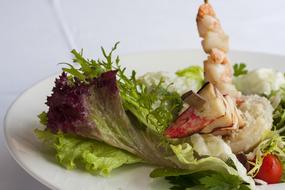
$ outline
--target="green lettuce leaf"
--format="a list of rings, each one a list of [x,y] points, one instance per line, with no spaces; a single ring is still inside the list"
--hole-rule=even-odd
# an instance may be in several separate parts
[[[234,76],[236,77],[247,74],[248,72],[247,67],[246,69],[246,64],[242,63],[238,63],[234,64],[233,68],[234,72]]]
[[[210,171],[219,173],[219,174],[227,176],[228,175],[237,177],[242,183],[247,184],[249,188],[253,189],[255,185],[253,179],[247,175],[247,171],[238,160],[231,150],[229,146],[225,143],[220,142],[215,146],[223,146],[224,151],[224,155],[221,157],[228,160],[222,160],[221,158],[210,156],[203,155],[197,156],[197,153],[191,145],[187,143],[176,145],[171,145],[171,147],[175,155],[175,156],[168,158],[173,161],[178,160],[178,165],[180,169],[160,168],[154,170],[150,175],[152,177],[161,177],[176,176],[193,174],[206,171]],[[213,144],[217,144],[214,141]],[[211,139],[212,141],[215,139]]]
[[[48,121],[47,113],[45,112],[43,112],[39,114],[38,117],[40,121],[41,124],[43,125],[47,125]]]
[[[176,75],[180,77],[185,77],[191,79],[197,83],[196,86],[199,87],[198,90],[205,82],[204,77],[203,68],[199,66],[191,66],[186,68],[185,68],[176,72]]]
[[[270,95],[266,97],[270,100],[270,101],[273,107],[274,107],[273,118],[273,124],[274,130],[278,131],[281,134],[279,135],[285,136],[285,88],[283,87],[280,88],[280,89],[276,91],[272,91]]]
[[[173,160],[177,160],[179,164],[179,168],[181,168],[184,170],[180,170],[165,168],[159,168],[154,170],[150,175],[152,177],[156,177],[173,176],[174,173],[177,173],[177,175],[189,174],[198,172],[206,170],[210,170],[215,171],[222,173],[228,174],[237,175],[237,171],[232,167],[228,166],[224,161],[220,159],[215,157],[211,157],[211,156],[199,159],[198,160],[194,154],[195,154],[191,145],[187,143],[183,143],[185,144],[174,145],[170,145],[175,154],[175,156],[169,159]]]
[[[254,167],[252,173],[256,173],[259,169],[261,167],[262,161],[262,155],[270,153],[272,153],[278,156],[282,163],[283,167],[283,174],[281,180],[283,182],[285,182],[285,150],[284,146],[285,138],[285,89],[283,85],[279,90],[273,91],[271,93],[267,98],[269,99],[271,103],[274,108],[273,117],[273,126],[274,132],[270,132],[266,134],[265,135],[264,139],[256,149],[255,152],[257,156],[257,157],[256,161],[252,163]]]
[[[189,174],[188,175],[170,176],[166,177],[166,179],[169,183],[173,185],[171,189],[174,190],[188,190],[192,189],[207,190],[250,190],[250,188],[241,180],[240,180],[238,176],[223,174],[208,170],[210,171],[205,171]]]
[[[199,66],[192,66],[185,68],[181,70],[178,70],[176,73],[177,76],[181,77],[185,77],[202,82],[204,81],[203,68]]]
[[[39,139],[40,139],[46,144],[55,150],[56,154],[56,158],[59,164],[68,169],[82,168],[93,174],[105,176],[109,174],[112,170],[117,168],[125,164],[139,163],[143,161],[134,155],[125,151],[95,140],[87,139],[72,135],[68,134],[59,133],[55,134],[50,132],[47,130],[43,131],[36,129],[35,133]]]
[[[159,134],[162,134],[169,125],[178,115],[182,107],[182,100],[179,94],[175,92],[170,92],[165,88],[162,87],[161,82],[160,84],[147,87],[142,84],[138,85],[141,86],[141,90],[136,92],[137,86],[129,87],[121,92],[124,108],[130,112],[137,117],[137,119],[150,129]],[[132,83],[135,84],[135,82]]]
[[[240,179],[238,176],[232,175],[228,175],[217,173],[213,173],[215,174],[211,174],[204,177],[199,180],[204,187],[210,190],[243,190],[247,189],[249,190],[249,187],[245,184]]]

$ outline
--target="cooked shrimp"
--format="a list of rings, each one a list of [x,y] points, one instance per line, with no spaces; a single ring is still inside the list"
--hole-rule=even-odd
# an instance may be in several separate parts
[[[196,20],[200,37],[202,38],[202,45],[205,52],[209,55],[206,61],[204,61],[204,71],[205,79],[214,85],[224,96],[230,106],[228,105],[229,113],[233,114],[232,120],[233,125],[227,127],[221,124],[219,119],[211,125],[215,127],[221,127],[211,133],[218,135],[231,134],[226,138],[234,153],[245,151],[245,152],[249,151],[260,142],[263,133],[272,127],[272,107],[267,99],[256,96],[243,96],[235,87],[232,83],[232,67],[226,53],[229,51],[229,39],[223,30],[219,21],[211,5],[207,1],[202,5],[200,6]],[[240,102],[239,109],[237,107],[236,102]],[[213,129],[208,126],[203,129]],[[238,127],[234,126],[237,122],[238,119]]]
[[[229,42],[228,37],[223,30],[214,10],[210,4],[206,0],[205,3],[199,7],[199,9],[196,20],[199,34],[202,39],[202,46],[205,52],[210,55],[208,57],[204,62],[204,71],[205,79],[211,83],[224,95],[229,95],[232,99],[234,103],[241,95],[241,92],[237,91],[235,87],[232,83],[232,73],[233,73],[231,64],[226,54],[229,48]],[[237,111],[237,115],[239,127],[244,127],[244,122],[241,113]],[[234,109],[237,110],[235,104],[234,105]]]
[[[219,21],[212,7],[209,3],[205,2],[204,4],[200,6],[196,20],[200,37],[203,38],[202,42],[202,46],[205,52],[209,54],[208,58],[204,63],[204,73],[206,80],[210,82],[215,85],[215,87],[219,89],[224,95],[228,94],[232,97],[239,97],[241,94],[236,89],[232,83],[232,67],[230,62],[226,54],[229,48],[229,39],[223,30]]]
[[[228,94],[233,97],[238,97],[241,95],[240,94],[232,83],[232,67],[229,60],[226,55],[225,53],[218,49],[214,48],[210,53],[209,57],[208,58],[204,63],[204,73],[206,80],[210,82],[217,88],[225,95]]]

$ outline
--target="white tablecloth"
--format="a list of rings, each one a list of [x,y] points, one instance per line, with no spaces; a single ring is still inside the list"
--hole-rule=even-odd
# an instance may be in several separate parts
[[[1,66],[0,73],[0,119],[3,120],[6,111],[11,103],[22,91],[41,79],[56,72],[61,68],[56,63],[70,60],[70,48],[84,48],[86,55],[93,56],[99,52],[99,46],[110,48],[116,41],[121,41],[119,53],[126,54],[134,52],[154,50],[196,48],[200,48],[200,42],[196,30],[195,18],[198,5],[203,1],[197,0],[95,0],[27,0],[23,1],[9,0],[0,0],[0,62]],[[222,22],[224,29],[231,36],[231,49],[258,51],[281,54],[285,54],[285,34],[285,0],[279,0],[238,0],[211,0]],[[3,131],[0,135],[0,190],[18,190],[47,189],[23,171],[10,156],[4,145]]]

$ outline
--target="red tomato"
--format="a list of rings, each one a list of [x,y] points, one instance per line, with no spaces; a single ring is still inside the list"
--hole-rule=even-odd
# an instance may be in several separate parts
[[[260,169],[255,178],[260,179],[267,182],[268,184],[279,183],[281,179],[282,175],[282,164],[280,160],[279,160],[277,156],[270,154],[264,157],[262,165]]]

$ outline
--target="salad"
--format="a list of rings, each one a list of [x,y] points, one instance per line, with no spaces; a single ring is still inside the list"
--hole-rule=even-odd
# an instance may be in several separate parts
[[[256,185],[279,183],[284,182],[285,146],[285,78],[283,73],[265,68],[249,71],[244,63],[236,64],[232,67],[227,55],[229,48],[228,36],[224,32],[218,19],[211,5],[207,1],[200,6],[196,20],[204,51],[208,56],[204,63],[203,68],[199,66],[190,66],[173,74],[158,72],[147,73],[142,76],[137,76],[136,71],[132,71],[130,75],[126,74],[126,68],[121,67],[119,57],[113,55],[119,43],[116,43],[109,53],[102,47],[103,59],[88,59],[83,57],[83,51],[71,50],[74,57],[73,62],[79,65],[66,63],[60,76],[56,79],[51,95],[47,97],[46,104],[49,108],[38,116],[45,129],[35,129],[36,136],[53,149],[58,164],[68,169],[80,168],[95,175],[107,176],[115,169],[124,165],[139,163],[150,164],[157,167],[150,174],[150,178],[164,178],[173,185],[172,189],[188,189],[192,188],[209,189],[238,190],[255,189]]]

